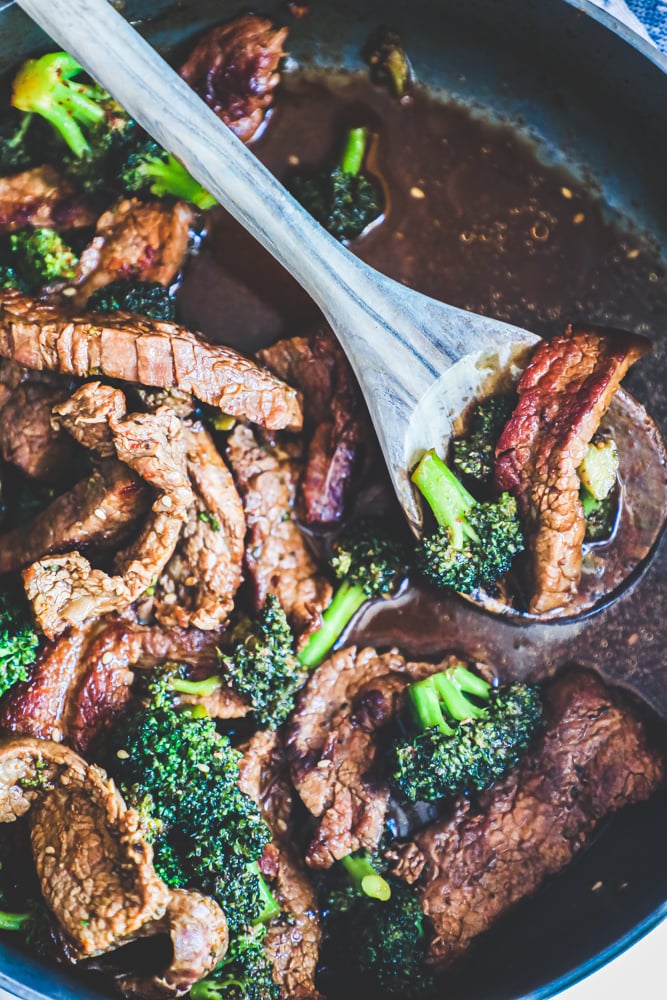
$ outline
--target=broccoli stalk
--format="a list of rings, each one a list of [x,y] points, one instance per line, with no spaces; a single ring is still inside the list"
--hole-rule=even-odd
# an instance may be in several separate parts
[[[612,438],[599,436],[590,443],[578,471],[581,483],[580,498],[586,522],[585,541],[589,543],[607,541],[613,533],[618,514],[618,481],[619,459],[616,443]]]
[[[413,724],[417,731],[416,735],[400,739],[393,746],[393,780],[409,801],[435,801],[446,796],[486,788],[515,765],[541,723],[542,711],[538,688],[516,682],[495,688],[459,663],[410,686],[408,690]]]
[[[367,148],[368,132],[366,128],[353,128],[347,133],[341,157],[333,169],[329,167],[307,174],[300,174],[293,177],[289,185],[293,194],[319,223],[339,240],[350,240],[360,235],[363,230],[382,213],[377,185],[362,169]]]
[[[470,593],[481,586],[493,584],[509,570],[515,557],[525,547],[515,499],[505,492],[494,502],[477,502],[474,498],[432,449],[421,460],[411,477],[431,508],[438,526],[434,533],[425,533],[416,547],[417,564],[424,575],[437,587],[454,589],[463,593]]]
[[[173,155],[169,154],[152,140],[147,139],[137,146],[128,156],[120,171],[120,183],[127,194],[145,194],[149,192],[158,197],[170,196],[190,202],[200,209],[205,210],[212,208],[216,203],[215,199],[191,176],[183,165]]]
[[[39,114],[53,125],[76,157],[82,158],[90,154],[91,148],[82,127],[89,128],[103,122],[107,114],[101,100],[109,96],[94,83],[82,83],[75,80],[83,71],[83,67],[72,57],[64,52],[56,52],[26,61],[20,69],[13,81],[12,105],[21,111]]]
[[[19,931],[23,929],[25,924],[30,920],[31,916],[30,912],[17,913],[0,910],[0,930],[5,931]]]
[[[340,863],[344,868],[354,890],[360,894],[379,901],[387,901],[391,895],[391,886],[374,868],[367,852],[363,852],[352,854],[343,858]]]
[[[369,520],[363,520],[354,525],[334,543],[334,554],[329,563],[340,583],[332,600],[322,616],[322,625],[310,638],[298,658],[303,666],[310,669],[318,665],[331,649],[350,620],[366,602],[372,599],[389,597],[395,591],[405,574],[407,558],[403,545],[383,534],[377,525]]]

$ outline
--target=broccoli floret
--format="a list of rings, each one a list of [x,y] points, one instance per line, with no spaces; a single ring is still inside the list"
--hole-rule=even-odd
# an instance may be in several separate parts
[[[266,890],[256,864],[271,836],[255,803],[238,788],[240,754],[233,748],[228,738],[218,734],[213,720],[200,711],[178,710],[174,705],[168,668],[150,680],[146,702],[133,709],[112,735],[109,768],[129,803],[150,814],[154,822],[146,827],[153,840],[156,871],[173,887],[195,888],[216,899],[225,912],[232,933],[257,920],[266,908]]]
[[[251,703],[256,721],[261,728],[277,729],[292,711],[297,693],[304,683],[304,672],[294,652],[294,638],[283,609],[275,595],[269,595],[261,612],[255,621],[244,619],[235,626],[231,636],[231,650],[219,653],[221,674],[193,682],[176,677],[172,682],[173,691],[205,698],[226,683]]]
[[[105,121],[107,114],[104,104],[110,96],[96,84],[76,80],[84,71],[78,62],[65,52],[55,52],[25,62],[13,80],[12,105],[21,111],[40,115],[51,123],[76,157],[80,159],[90,155],[92,150],[86,132]]]
[[[0,594],[0,696],[18,682],[27,680],[29,667],[35,662],[39,645],[39,637],[32,627],[25,609],[7,594]]]
[[[257,926],[248,932],[233,939],[223,961],[210,976],[194,985],[190,991],[191,1000],[278,1000],[281,994],[280,987],[273,981],[271,965],[264,951],[265,926]]]
[[[469,593],[484,585],[493,584],[509,570],[515,557],[525,547],[515,499],[505,492],[494,502],[477,502],[432,449],[421,459],[412,477],[433,511],[438,527],[434,533],[426,532],[416,546],[416,562],[423,575],[437,587]]]
[[[491,485],[493,480],[495,460],[495,446],[514,408],[515,399],[508,395],[497,395],[478,403],[471,414],[469,430],[465,435],[454,440],[452,446],[452,464],[454,472],[460,476],[472,479],[477,485],[487,487]]]
[[[365,228],[381,214],[382,208],[378,186],[362,169],[367,147],[367,128],[356,128],[348,131],[341,159],[333,168],[329,167],[312,173],[295,175],[288,184],[293,195],[319,223],[340,241],[349,241],[360,235]]]
[[[190,202],[202,210],[211,209],[216,203],[215,199],[190,175],[186,169],[173,155],[169,154],[151,139],[146,138],[131,151],[121,169],[119,176],[120,183],[124,191],[129,194],[144,194],[151,193],[159,197],[171,196]]]
[[[10,235],[9,242],[13,266],[30,290],[37,291],[43,286],[57,280],[70,280],[74,277],[78,259],[71,247],[66,243],[60,234],[49,228],[23,229]]]
[[[317,666],[331,649],[350,620],[368,600],[387,597],[394,593],[405,575],[408,563],[407,553],[402,543],[384,533],[377,522],[369,519],[363,519],[353,525],[336,540],[330,564],[340,584],[331,602],[323,614],[321,627],[313,634],[299,656],[300,663],[309,669]]]
[[[158,282],[142,281],[116,280],[96,290],[87,301],[87,310],[95,312],[109,312],[120,310],[141,314],[161,321],[174,321],[176,312],[176,304],[167,287]]]
[[[391,752],[393,781],[409,801],[435,801],[446,796],[474,790],[481,791],[516,765],[541,723],[542,705],[538,687],[515,682],[495,688],[459,664],[408,687],[416,735],[396,740]]]
[[[592,441],[578,470],[581,482],[580,497],[586,523],[585,541],[589,543],[607,541],[613,533],[618,515],[618,480],[619,458],[616,444],[612,438],[599,436]]]
[[[0,289],[15,289],[26,292],[29,290],[27,284],[12,266],[0,264]]]
[[[383,27],[375,32],[364,47],[363,56],[369,64],[371,79],[378,84],[387,85],[399,99],[404,97],[409,88],[413,75],[412,69],[399,34],[393,30]]]
[[[0,124],[0,176],[16,173],[27,169],[34,165],[34,156],[28,142],[29,131],[34,117],[30,114],[20,114],[12,111],[11,115],[4,112]]]

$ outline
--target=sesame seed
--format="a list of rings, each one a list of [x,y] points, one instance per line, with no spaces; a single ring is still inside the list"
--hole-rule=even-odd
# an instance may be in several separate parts
[[[129,759],[129,754],[126,750],[122,749],[119,749],[116,754],[117,758],[123,760]]]
[[[415,199],[420,200],[425,198],[425,192],[421,188],[417,186],[413,186],[410,190],[410,196]]]
[[[573,195],[572,190],[565,186],[561,188],[561,192],[560,192],[563,197],[567,199],[572,199]]]
[[[585,214],[580,212],[576,214],[573,218],[573,222],[576,226],[577,225],[581,224],[585,219]]]

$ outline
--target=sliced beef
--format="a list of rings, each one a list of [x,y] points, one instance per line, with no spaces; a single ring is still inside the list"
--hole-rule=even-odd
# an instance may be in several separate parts
[[[273,429],[288,427],[298,429],[302,424],[297,392],[228,347],[210,343],[178,325],[120,312],[71,318],[63,308],[41,302],[12,289],[0,290],[0,355],[31,369],[53,371],[85,377],[93,374],[159,388],[179,388],[235,417],[244,418]]]
[[[307,456],[300,486],[300,502],[305,523],[313,525],[327,525],[340,521],[344,514],[357,478],[371,448],[372,436],[368,415],[355,378],[342,349],[327,327],[317,331],[309,337],[296,337],[283,340],[259,352],[257,358],[279,377],[299,390],[303,394],[305,427],[308,438]]]
[[[628,367],[648,350],[649,344],[644,338],[618,331],[568,327],[565,334],[539,344],[521,378],[518,387],[519,402],[497,444],[495,477],[498,489],[511,491],[518,499],[528,538],[529,566],[529,611],[536,614],[546,613],[567,605],[577,591],[581,575],[585,519],[579,498],[580,480],[577,472],[588,446]]]
[[[227,620],[234,605],[234,598],[242,579],[245,530],[245,515],[232,476],[219,453],[211,436],[201,423],[192,422],[184,424],[188,472],[195,497],[176,552],[167,565],[157,584],[155,614],[161,624],[185,627],[192,625],[202,629],[216,629]]]
[[[379,732],[403,709],[407,685],[451,665],[453,657],[439,664],[406,662],[396,650],[380,655],[370,648],[358,652],[352,647],[335,653],[314,673],[301,693],[286,730],[285,740],[293,780],[305,806],[319,821],[306,856],[307,863],[313,868],[325,868],[358,849],[375,850],[383,833],[390,790],[378,762],[381,751]]]
[[[80,549],[108,550],[126,541],[134,532],[140,519],[146,512],[150,503],[150,492],[137,476],[126,466],[114,459],[108,459],[70,490],[58,497],[29,523],[0,536],[0,573],[13,572],[49,555],[76,547]]]
[[[74,280],[77,291],[74,300],[79,308],[83,307],[92,293],[106,284],[120,279],[132,281],[153,281],[168,286],[181,268],[187,251],[190,230],[194,222],[194,211],[187,203],[180,201],[172,203],[160,200],[142,201],[134,198],[121,200],[100,216],[92,242],[82,252]]]
[[[118,456],[149,484],[159,491],[148,518],[135,541],[115,558],[115,577],[92,567],[88,560],[75,551],[33,563],[23,575],[26,594],[32,603],[37,622],[46,636],[52,638],[71,626],[78,627],[89,618],[124,610],[153,586],[173,553],[193,499],[186,468],[185,445],[181,422],[169,409],[163,407],[154,414],[132,414],[110,423]]]
[[[228,933],[227,922],[221,909],[213,899],[194,891],[174,890],[171,894],[165,915],[158,921],[146,926],[142,936],[152,936],[156,934],[169,934],[172,947],[172,958],[167,967],[152,975],[142,974],[132,974],[116,977],[116,986],[124,996],[135,996],[145,1000],[160,1000],[171,997],[179,997],[187,994],[194,983],[209,975],[226,954],[228,943]]]
[[[110,426],[111,419],[119,420],[126,415],[126,400],[124,394],[118,389],[96,381],[86,383],[53,408],[52,419],[54,425],[63,429],[82,446],[97,453],[100,457],[110,457],[116,455],[113,433]]]
[[[74,461],[75,451],[73,442],[51,424],[51,409],[68,397],[67,387],[56,388],[30,381],[24,381],[13,390],[3,407],[0,422],[0,451],[4,460],[16,466],[28,476],[44,482],[54,483],[59,481]]]
[[[482,796],[476,808],[469,799],[458,799],[453,815],[428,827],[414,839],[425,858],[425,880],[421,891],[422,905],[434,931],[429,960],[443,969],[464,953],[471,941],[517,901],[536,890],[545,878],[563,868],[584,845],[601,819],[609,813],[648,797],[664,780],[664,760],[650,745],[640,713],[622,694],[606,688],[594,675],[574,670],[556,679],[545,690],[547,728],[543,738],[524,758],[516,769]]]
[[[65,230],[94,225],[98,212],[93,204],[74,192],[74,188],[54,168],[44,165],[12,176],[0,177],[0,236],[27,226]]]
[[[273,92],[279,81],[278,65],[284,54],[283,46],[288,32],[287,28],[275,29],[268,19],[255,16],[243,16],[207,31],[180,69],[180,75],[203,99],[230,129],[244,142],[248,142],[262,123],[265,115],[273,100]]]
[[[156,874],[152,863],[152,849],[143,837],[137,812],[126,808],[114,785],[98,767],[91,766],[71,750],[57,743],[18,736],[0,744],[0,822],[11,822],[28,812],[33,855],[42,894],[67,940],[73,961],[100,954],[138,936],[146,924],[164,916],[171,893]]]
[[[278,445],[260,444],[250,428],[238,425],[228,439],[227,455],[242,498],[247,526],[245,563],[248,576],[253,589],[255,605],[258,610],[262,607],[268,594],[276,594],[296,633],[304,636],[319,625],[322,611],[330,601],[332,591],[329,582],[319,574],[317,565],[295,520],[294,504],[299,472],[299,446],[295,441]]]
[[[266,953],[272,965],[274,981],[281,987],[281,996],[287,1000],[319,1000],[320,996],[314,985],[314,980],[322,935],[316,893],[296,849],[295,813],[295,792],[290,781],[287,763],[278,733],[263,731],[255,734],[245,750],[240,766],[240,786],[259,806],[273,836],[272,848],[278,853],[270,873],[271,887],[281,906],[283,914],[269,925],[265,942]]]

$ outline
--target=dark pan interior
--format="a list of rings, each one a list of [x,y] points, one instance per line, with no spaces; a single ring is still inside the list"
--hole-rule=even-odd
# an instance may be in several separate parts
[[[540,157],[567,166],[664,250],[667,233],[667,187],[663,179],[667,147],[667,60],[613,34],[605,25],[606,15],[592,16],[564,0],[359,0],[331,3],[315,0],[309,17],[290,21],[290,52],[297,63],[361,68],[360,47],[372,28],[386,22],[400,29],[421,81],[438,93],[469,105],[473,111],[508,123],[537,142]],[[662,843],[667,819],[667,799],[663,796],[609,821],[589,850],[534,897],[519,907],[475,948],[464,971],[446,990],[451,1000],[509,1000],[549,997],[597,967],[662,918],[667,902],[667,860]],[[480,642],[490,661],[506,664],[525,676],[571,660],[594,667],[611,680],[635,690],[667,719],[667,544],[663,538],[648,569],[619,600],[590,618],[558,625],[512,626],[459,602],[449,616],[451,640],[459,649]],[[195,34],[205,25],[238,14],[239,4],[213,0],[173,5],[165,1],[125,4],[128,17],[157,20],[142,26],[158,45],[170,46]],[[25,998],[91,999],[100,995],[67,973],[47,968],[4,944],[0,944],[0,985]],[[628,387],[648,408],[664,434],[667,430],[667,372],[665,316],[656,315],[651,334],[655,342],[654,362],[628,378]],[[0,73],[47,43],[15,7],[0,4]],[[381,616],[373,625],[374,641],[391,638]],[[286,19],[286,3],[275,9],[270,0],[258,10]],[[443,641],[420,638],[420,652],[434,651]]]

